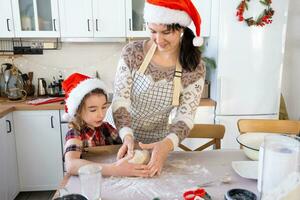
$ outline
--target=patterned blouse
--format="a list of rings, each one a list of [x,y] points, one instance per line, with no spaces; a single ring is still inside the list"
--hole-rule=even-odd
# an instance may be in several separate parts
[[[66,142],[71,139],[78,139],[82,141],[82,145],[74,144],[69,144],[71,145],[65,147],[65,154],[69,151],[78,151],[83,152],[84,148],[89,147],[100,146],[117,144],[121,144],[122,142],[115,128],[112,127],[109,123],[105,122],[98,127],[94,130],[88,127],[83,128],[80,132],[74,129],[73,128],[68,131],[65,138]]]
[[[121,53],[121,57],[117,71],[115,81],[115,88],[112,109],[115,124],[122,139],[128,133],[134,135],[135,140],[147,143],[159,141],[167,136],[176,137],[176,141],[175,146],[188,135],[190,130],[193,126],[194,115],[199,104],[204,83],[205,75],[205,66],[202,61],[195,70],[191,72],[183,69],[182,73],[179,106],[177,107],[175,116],[170,125],[168,119],[173,108],[172,101],[173,88],[168,86],[173,83],[175,66],[166,67],[162,67],[152,62],[150,62],[143,76],[137,72],[141,65],[147,52],[145,52],[145,45],[146,41],[135,41],[126,45]]]

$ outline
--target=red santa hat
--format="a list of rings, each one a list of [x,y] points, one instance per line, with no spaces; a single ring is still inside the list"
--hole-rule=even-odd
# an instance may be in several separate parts
[[[201,18],[197,10],[191,1],[192,0],[146,0],[145,4],[144,13],[144,17],[145,21],[151,23],[166,24],[170,24],[177,23],[185,27],[190,25],[192,20],[194,24],[196,29],[196,36],[193,40],[193,46],[201,46],[203,43],[203,38],[200,37]]]
[[[106,93],[107,93],[106,84],[105,86],[104,82],[99,79],[93,78],[91,78],[85,75],[78,73],[74,73],[64,80],[62,84],[62,87],[65,92],[66,97],[65,102],[66,102],[65,107],[65,114],[63,115],[63,119],[67,121],[71,121],[74,117],[76,113],[78,108],[86,94],[97,88],[101,89]]]

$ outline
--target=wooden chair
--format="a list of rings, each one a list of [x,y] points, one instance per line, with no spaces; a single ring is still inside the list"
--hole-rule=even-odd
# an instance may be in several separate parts
[[[188,137],[189,138],[209,138],[213,139],[211,140],[203,145],[202,145],[193,151],[201,151],[206,148],[212,145],[214,145],[215,148],[213,149],[220,149],[221,147],[221,140],[224,136],[225,131],[225,127],[223,125],[211,124],[195,124]],[[192,151],[191,149],[182,144],[179,144],[179,147],[184,150],[187,151]]]
[[[300,132],[300,121],[284,120],[263,119],[239,119],[237,123],[240,134],[251,132],[255,132],[276,133],[283,133],[287,134],[298,135]]]

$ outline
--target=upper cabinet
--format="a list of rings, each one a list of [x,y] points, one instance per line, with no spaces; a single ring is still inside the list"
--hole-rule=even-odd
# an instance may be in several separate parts
[[[62,1],[59,1],[59,6],[61,26],[61,36],[64,38],[81,38],[104,37],[110,38],[113,37],[125,37],[125,0],[66,0]]]
[[[129,37],[149,37],[149,33],[146,31],[147,29],[146,23],[145,22],[143,16],[144,5],[145,1],[137,0],[126,0],[126,36]]]
[[[1,0],[0,3],[0,38],[9,38],[14,37],[14,28],[13,23],[12,12],[11,1],[9,0]]]
[[[57,0],[12,0],[12,5],[14,17],[15,33],[15,37],[60,37],[60,31],[58,17],[58,7]]]
[[[124,37],[126,36],[125,31],[125,2],[126,0],[93,0],[93,10],[95,26],[94,27],[94,37]]]
[[[137,0],[126,0],[126,32],[127,37],[149,37],[149,33],[147,31],[147,27],[145,22],[143,18],[144,2],[145,1]],[[193,3],[199,12],[202,20],[201,27],[201,37],[208,37],[210,33],[211,10],[211,0],[192,0]],[[194,31],[195,29],[193,22],[189,27]]]

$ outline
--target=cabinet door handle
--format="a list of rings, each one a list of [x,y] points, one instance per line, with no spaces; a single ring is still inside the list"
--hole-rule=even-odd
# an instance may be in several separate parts
[[[11,133],[12,131],[11,123],[10,120],[6,120],[6,121],[8,124],[8,128],[7,133]]]
[[[129,18],[129,30],[132,31],[131,18]]]
[[[7,29],[10,33],[11,30],[9,26],[9,23],[10,19],[8,18],[6,19],[7,25]]]
[[[87,22],[88,28],[89,33],[90,31],[90,19],[88,19]]]
[[[98,33],[98,19],[96,19],[96,30]]]
[[[53,25],[54,31],[57,31],[56,26],[56,19],[53,19]]]
[[[53,122],[53,118],[55,117],[51,116],[51,128],[54,128]]]

